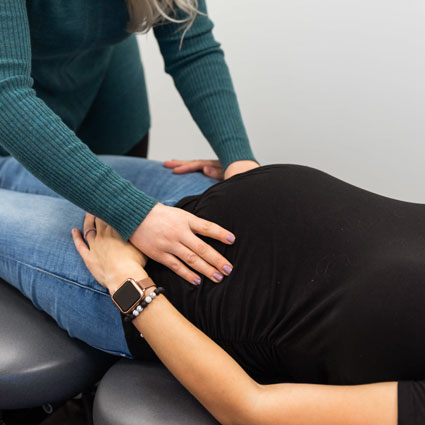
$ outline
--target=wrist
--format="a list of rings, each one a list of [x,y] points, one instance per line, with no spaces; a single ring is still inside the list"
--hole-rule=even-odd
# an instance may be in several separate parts
[[[151,220],[152,216],[156,214],[159,209],[160,211],[162,207],[166,207],[165,205],[158,201],[157,201],[149,211],[148,213],[135,229],[128,239],[135,247],[140,249],[138,246],[138,241],[140,241],[142,237],[141,233],[142,233],[144,228],[146,228],[147,224]]]
[[[145,279],[149,277],[147,273],[142,267],[139,266],[127,268],[123,267],[118,271],[111,274],[108,278],[108,282],[107,287],[112,296],[116,291],[126,280],[130,278],[136,280],[134,281],[139,281]]]
[[[230,164],[229,165],[226,169],[224,173],[225,179],[227,179],[237,174],[239,174],[248,171],[252,169],[257,168],[261,165],[255,161],[251,160],[239,160],[241,161],[236,161]]]
[[[159,295],[165,291],[165,289],[161,287],[157,288],[157,287],[150,277],[138,282],[125,282],[126,287],[121,292],[121,287],[112,297],[113,302],[115,303],[122,313],[126,315],[123,321],[132,321],[142,313],[152,302]],[[135,290],[139,293],[136,298]],[[131,298],[130,296],[130,292],[134,292]],[[130,288],[132,284],[134,288]]]

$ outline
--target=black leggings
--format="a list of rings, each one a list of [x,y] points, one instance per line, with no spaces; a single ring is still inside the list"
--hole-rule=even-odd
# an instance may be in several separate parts
[[[352,385],[386,381],[402,381],[399,387],[399,425],[425,425],[425,375],[425,205],[398,201],[363,190],[313,168],[294,165],[269,165],[240,175],[214,186],[201,195],[182,200],[177,206],[234,231],[238,243],[230,247],[213,240],[207,241],[233,263],[235,271],[218,286],[205,278],[199,289],[189,285],[162,266],[152,262],[148,264],[148,274],[167,288],[169,299],[181,312],[232,355],[247,372],[262,382],[297,382],[340,385]],[[135,354],[142,342],[132,343],[129,337],[129,347]]]
[[[149,143],[149,131],[130,151],[125,154],[126,156],[130,156],[143,158],[147,158]]]

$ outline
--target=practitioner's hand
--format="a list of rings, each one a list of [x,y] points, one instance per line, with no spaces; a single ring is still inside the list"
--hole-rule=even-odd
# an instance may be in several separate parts
[[[149,257],[169,268],[188,282],[196,285],[200,283],[200,278],[198,274],[187,267],[185,263],[198,272],[206,276],[216,283],[221,281],[224,275],[230,274],[233,265],[209,245],[195,235],[198,234],[209,237],[230,245],[234,242],[235,236],[230,232],[216,224],[200,218],[182,209],[171,207],[157,203],[129,239],[132,243]]]
[[[243,160],[239,161],[236,161],[230,164],[226,169],[224,175],[224,177],[226,180],[234,176],[234,175],[242,173],[258,167],[260,166],[257,162],[249,160]]]
[[[100,219],[95,217],[91,214],[87,213],[84,222],[84,235],[90,227],[97,230],[88,232],[86,238],[88,247],[83,239],[81,232],[77,229],[72,229],[73,240],[77,250],[89,270],[97,281],[108,289],[112,294],[127,278],[133,278],[139,280],[146,278],[147,274],[143,268],[146,264],[147,258],[129,242],[125,242],[118,233],[110,226]]]
[[[185,174],[191,172],[202,171],[204,175],[215,179],[222,180],[224,176],[223,170],[220,161],[216,160],[174,160],[164,162],[164,166],[167,168],[172,168],[174,174]]]

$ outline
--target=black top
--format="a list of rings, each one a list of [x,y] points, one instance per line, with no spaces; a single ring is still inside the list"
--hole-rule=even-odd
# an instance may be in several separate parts
[[[425,379],[425,205],[395,200],[363,190],[313,168],[296,165],[269,165],[235,176],[208,189],[204,194],[183,199],[177,206],[232,231],[237,239],[233,247],[214,240],[203,238],[234,264],[234,272],[219,285],[205,278],[199,288],[191,285],[160,264],[150,261],[146,270],[157,284],[166,287],[168,298],[180,312],[221,346],[252,376],[261,382],[296,382],[349,385],[385,381],[409,381]],[[399,423],[413,425],[425,423],[424,384],[407,382],[399,386]],[[131,326],[126,328],[130,350],[138,357],[149,357],[146,343]]]

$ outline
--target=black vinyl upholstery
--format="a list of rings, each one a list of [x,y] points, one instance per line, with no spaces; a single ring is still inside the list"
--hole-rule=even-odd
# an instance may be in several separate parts
[[[202,406],[173,376],[161,363],[142,362],[127,360],[120,360],[106,373],[99,385],[96,395],[94,407],[94,425],[217,425],[218,423]]]
[[[47,314],[36,309],[29,300],[13,287],[0,279],[0,409],[19,409],[39,406],[45,403],[54,403],[64,401],[85,390],[95,383],[106,373],[99,385],[95,398],[94,415],[95,425],[159,425],[174,424],[197,425],[214,425],[218,423],[200,404],[168,371],[162,364],[127,360],[121,360],[114,364],[118,358],[100,352],[77,340],[69,337]]]
[[[74,396],[99,380],[116,358],[100,352],[77,340],[69,337],[48,315],[36,309],[31,302],[10,285],[0,279],[0,409],[15,409],[39,406],[48,402],[53,403],[63,401]]]

